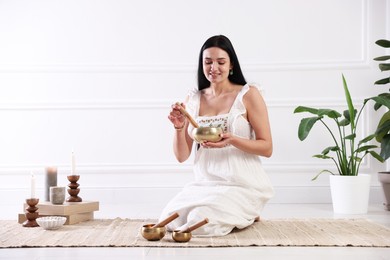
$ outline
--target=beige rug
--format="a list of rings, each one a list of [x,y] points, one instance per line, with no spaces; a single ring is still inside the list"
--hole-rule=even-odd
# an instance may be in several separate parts
[[[151,221],[124,219],[117,218],[87,221],[74,225],[67,225],[57,230],[50,231],[44,230],[40,227],[32,228],[24,228],[15,221],[0,221],[0,248],[25,247],[231,247],[254,246],[346,246],[369,247],[390,247],[390,229],[363,219],[292,219],[262,220],[243,230],[237,230],[224,237],[201,238],[193,237],[188,243],[178,243],[173,241],[169,232],[161,241],[147,241],[140,235],[140,228]]]

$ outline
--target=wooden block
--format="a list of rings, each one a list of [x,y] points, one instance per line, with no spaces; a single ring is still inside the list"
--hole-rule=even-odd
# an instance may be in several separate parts
[[[94,212],[88,212],[86,213],[81,213],[70,215],[65,215],[64,217],[68,218],[67,219],[65,223],[65,225],[70,225],[85,221],[94,219]],[[26,222],[26,217],[24,213],[23,215],[22,213],[18,215],[18,223],[22,224],[25,220]],[[39,214],[39,217],[52,216],[54,215],[45,215]],[[58,216],[60,215],[55,215]]]
[[[77,214],[82,213],[86,213],[96,211],[100,210],[99,209],[99,202],[97,201],[84,201],[82,202],[65,202],[64,204],[60,205],[54,205],[50,202],[41,202],[37,204],[38,210],[37,210],[40,215],[55,215],[68,216]],[[27,204],[24,204],[24,212],[26,212],[25,208],[27,207]]]

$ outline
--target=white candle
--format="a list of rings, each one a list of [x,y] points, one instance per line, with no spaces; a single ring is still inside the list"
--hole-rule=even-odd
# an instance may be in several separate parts
[[[31,171],[31,198],[35,198],[35,176]]]
[[[73,151],[72,150],[71,159],[71,175],[75,175],[75,156]]]

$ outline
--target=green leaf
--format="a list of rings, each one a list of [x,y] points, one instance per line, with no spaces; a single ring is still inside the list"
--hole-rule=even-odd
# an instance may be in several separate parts
[[[349,110],[344,110],[343,113],[344,117],[348,120],[351,121],[351,117],[350,112]],[[354,115],[356,115],[357,114],[357,110],[355,109],[354,111]]]
[[[318,115],[318,109],[302,106],[297,106],[299,107],[295,108],[294,113],[298,113],[307,112],[317,115]]]
[[[377,81],[373,84],[382,85],[390,83],[390,77],[389,78],[385,78]]]
[[[317,174],[313,179],[312,177],[312,181],[316,180],[322,173],[327,172],[333,175],[334,175],[331,171],[327,170],[323,170]]]
[[[330,157],[323,154],[317,154],[312,156],[315,158],[324,159],[331,159],[334,157]]]
[[[378,65],[380,70],[382,71],[386,71],[390,70],[390,64],[384,63],[382,63]]]
[[[390,46],[390,41],[385,39],[380,39],[381,40],[377,40],[375,43],[380,46],[385,48],[389,48]]]
[[[378,148],[378,146],[374,145],[365,145],[367,146],[363,146],[355,150],[355,152],[360,153],[374,148]]]
[[[382,56],[374,58],[375,61],[382,61],[389,60],[390,59],[390,55],[386,55],[388,56]]]
[[[379,94],[378,95],[378,96],[383,97],[389,99],[390,99],[390,93],[386,92]]]
[[[356,134],[353,134],[343,137],[348,140],[352,140],[356,138]]]
[[[390,135],[388,134],[384,136],[381,142],[381,147],[380,156],[385,160],[387,160],[390,156]]]
[[[310,132],[315,123],[323,117],[311,117],[309,118],[303,118],[300,122],[298,130],[298,136],[301,141],[305,140]]]
[[[319,109],[303,106],[299,106],[295,108],[294,113],[299,113],[306,112],[320,116],[326,116],[330,118],[337,118],[341,116],[341,114],[334,110],[330,109]]]
[[[390,111],[387,111],[382,117],[379,122],[375,133],[376,135],[376,140],[379,142],[381,142],[384,135],[388,134],[390,130]]]
[[[318,115],[321,116],[326,116],[330,118],[336,118],[341,117],[341,114],[335,110],[329,109],[319,109],[318,111]]]
[[[322,154],[325,155],[329,153],[331,151],[337,151],[341,149],[337,146],[330,146],[332,147],[328,147],[322,151]]]
[[[360,141],[358,145],[360,145],[367,142],[372,140],[372,139],[376,137],[376,134],[371,134],[373,135],[370,135],[365,138],[361,140]]]
[[[371,155],[373,157],[379,161],[383,163],[385,161],[379,154],[374,151],[369,151],[369,152]]]
[[[355,112],[354,114],[355,109],[353,105],[350,93],[348,89],[348,88],[344,75],[342,75],[343,83],[344,90],[346,99],[348,106],[348,108],[350,116],[351,128],[354,129],[355,129]]]
[[[376,111],[381,105],[383,105],[390,109],[390,96],[386,95],[377,95],[379,96],[375,96],[368,99],[370,99],[374,101],[375,101],[376,105],[378,104],[379,106],[375,107]]]
[[[390,132],[390,121],[387,121],[385,122],[379,126],[378,127],[375,133],[377,134],[377,136],[376,140],[379,142],[381,142],[384,136]]]
[[[340,121],[339,124],[341,126],[346,126],[350,124],[350,121],[348,119],[344,119]]]

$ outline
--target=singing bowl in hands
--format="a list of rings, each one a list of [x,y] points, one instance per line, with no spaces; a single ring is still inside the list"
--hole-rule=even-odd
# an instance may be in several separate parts
[[[221,140],[222,140],[221,134],[223,133],[223,129],[220,127],[199,127],[193,129],[192,134],[196,142],[201,143],[208,141],[211,142],[217,142]]]

